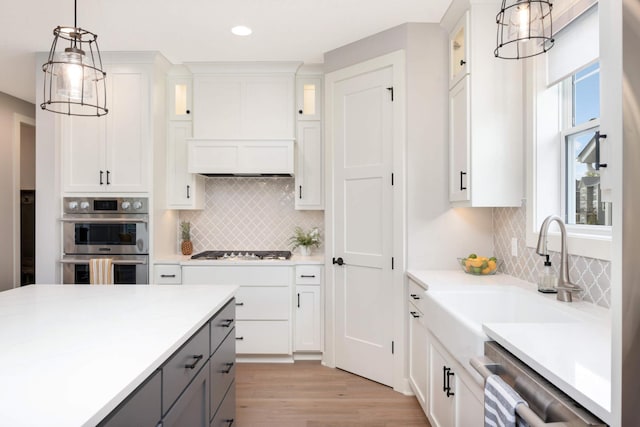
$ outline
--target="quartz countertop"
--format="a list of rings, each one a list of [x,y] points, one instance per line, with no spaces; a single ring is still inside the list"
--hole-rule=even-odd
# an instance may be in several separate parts
[[[14,427],[39,425],[73,427],[95,425],[105,417],[214,315],[236,292],[236,286],[183,286],[124,285],[116,286],[31,285],[0,293],[0,424]]]
[[[579,301],[568,303],[556,301],[556,294],[539,294],[536,285],[507,275],[478,276],[470,275],[458,270],[443,271],[409,270],[408,277],[422,285],[427,290],[471,290],[480,288],[486,285],[507,286],[514,286],[533,293],[538,298],[543,298],[555,307],[576,317],[577,321],[563,323],[537,322],[521,323],[503,322],[483,323],[482,329],[489,338],[497,342],[572,398],[607,423],[611,423],[611,322],[609,310],[587,302]]]

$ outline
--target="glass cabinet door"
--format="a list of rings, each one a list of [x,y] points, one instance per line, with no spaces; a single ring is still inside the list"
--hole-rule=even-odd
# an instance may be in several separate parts
[[[168,97],[169,95],[169,112],[170,120],[191,120],[192,114],[192,82],[190,78],[185,77],[183,78],[171,78],[169,81]]]
[[[321,85],[322,81],[321,77],[305,77],[296,79],[296,102],[297,120],[321,120],[321,106],[322,92]]]

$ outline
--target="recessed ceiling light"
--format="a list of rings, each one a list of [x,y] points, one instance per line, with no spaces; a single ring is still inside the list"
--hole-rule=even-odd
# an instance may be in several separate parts
[[[231,31],[234,35],[243,36],[247,36],[253,33],[250,27],[239,25],[241,26],[236,26],[231,29]]]

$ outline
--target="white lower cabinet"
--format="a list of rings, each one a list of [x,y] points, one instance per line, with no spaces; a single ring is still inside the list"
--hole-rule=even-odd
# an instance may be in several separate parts
[[[295,326],[294,337],[294,351],[321,351],[321,320],[320,285],[296,285],[296,292]]]
[[[409,344],[409,381],[418,401],[426,412],[427,404],[428,346],[427,329],[424,316],[421,310],[410,299],[409,308],[409,333],[410,337]]]
[[[428,333],[428,406],[427,415],[433,427],[471,427],[484,425],[483,408],[483,393],[482,389],[456,360],[446,350],[437,340],[434,336]]]

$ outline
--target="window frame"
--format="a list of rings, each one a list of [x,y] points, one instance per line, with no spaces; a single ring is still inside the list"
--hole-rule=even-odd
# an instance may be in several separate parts
[[[565,206],[566,194],[565,170],[566,166],[565,131],[563,123],[567,116],[567,105],[561,101],[567,90],[565,83],[547,88],[547,55],[538,55],[526,64],[525,83],[525,130],[527,183],[526,188],[526,245],[534,249],[537,245],[539,229],[545,217],[554,214],[566,218]],[[601,226],[566,224],[568,254],[611,261],[612,226]],[[548,237],[548,246],[550,250],[559,252],[561,248],[559,228],[552,228]],[[571,128],[572,133],[579,129],[584,130],[595,126],[596,120]],[[558,166],[549,176],[550,164]],[[596,126],[600,126],[599,118]]]

